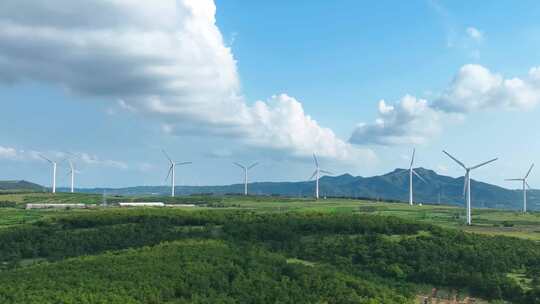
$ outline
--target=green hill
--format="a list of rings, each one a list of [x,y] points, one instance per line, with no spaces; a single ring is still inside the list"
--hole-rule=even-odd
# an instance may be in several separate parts
[[[3,192],[21,192],[25,191],[32,192],[40,192],[44,190],[44,187],[40,185],[26,181],[22,180],[18,180],[16,181],[0,181],[0,191]]]

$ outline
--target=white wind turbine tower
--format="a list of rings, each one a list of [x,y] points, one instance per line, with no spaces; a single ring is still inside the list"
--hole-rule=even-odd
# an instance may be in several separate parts
[[[170,164],[169,170],[167,176],[165,180],[167,180],[171,175],[171,197],[175,197],[175,172],[176,166],[186,165],[188,164],[192,164],[192,162],[177,162],[173,161],[170,157],[165,151],[166,150],[162,150],[163,153],[168,160],[169,160]]]
[[[527,212],[527,194],[526,192],[528,187],[530,190],[530,187],[527,182],[527,179],[532,170],[534,166],[534,164],[532,164],[529,169],[525,176],[523,178],[507,179],[505,180],[510,181],[520,181],[522,182],[523,196],[523,211],[524,213]]]
[[[243,170],[244,174],[244,195],[247,196],[248,194],[248,171],[259,164],[260,163],[256,162],[249,166],[245,166],[239,163],[235,162],[233,164],[239,167]]]
[[[330,174],[334,174],[330,172],[320,169],[319,163],[315,153],[314,152],[313,156],[316,168],[313,174],[310,178],[310,180],[314,178],[315,177],[316,178],[315,197],[318,201],[319,197],[319,185],[320,173]]]
[[[80,172],[76,170],[73,161],[70,159],[68,159],[68,164],[69,162],[70,169],[68,173],[69,174],[70,174],[71,179],[71,183],[70,192],[73,193],[74,193],[75,178],[75,174]]]
[[[409,170],[409,203],[412,207],[413,203],[413,174],[415,175],[424,182],[427,183],[424,178],[421,177],[413,168],[414,161],[415,157],[415,149],[413,149],[412,159],[411,160]]]
[[[52,192],[53,194],[56,193],[56,178],[57,166],[57,162],[51,160],[40,154],[38,155],[43,159],[47,161],[51,164],[53,168],[52,181]]]
[[[80,173],[77,169],[76,171],[75,165],[73,161],[69,156],[66,160],[68,162],[69,166],[69,170],[68,175],[70,175],[71,182],[70,185],[70,192],[73,193],[74,193],[75,185],[75,175],[79,173]],[[68,152],[65,153],[69,155],[74,158],[80,157],[78,155]]]
[[[443,150],[443,152],[462,167],[465,169],[466,173],[464,177],[464,194],[466,198],[467,214],[467,225],[471,225],[472,224],[471,213],[471,199],[470,178],[470,171],[471,171],[478,168],[495,161],[498,159],[496,158],[495,158],[472,167],[466,167],[462,162],[458,160],[447,152]]]

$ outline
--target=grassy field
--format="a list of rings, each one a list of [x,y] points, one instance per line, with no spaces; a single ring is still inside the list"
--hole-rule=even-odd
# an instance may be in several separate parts
[[[525,214],[515,211],[488,209],[473,209],[473,226],[465,226],[465,211],[462,207],[439,205],[410,206],[404,203],[391,203],[360,200],[338,199],[315,200],[297,198],[228,196],[222,197],[195,197],[108,197],[106,201],[110,204],[121,201],[160,201],[170,204],[192,203],[198,205],[202,208],[213,208],[220,209],[224,208],[247,209],[262,212],[319,212],[342,213],[361,213],[399,217],[482,234],[510,236],[540,241],[540,213],[534,212]],[[72,203],[101,204],[103,199],[101,195],[87,194],[75,194],[61,193],[54,195],[43,193],[33,193],[29,194],[0,194],[0,202],[15,202],[18,208],[0,208],[0,228],[12,225],[27,223],[51,216],[73,212],[89,212],[86,210],[26,210],[22,209],[26,203]]]

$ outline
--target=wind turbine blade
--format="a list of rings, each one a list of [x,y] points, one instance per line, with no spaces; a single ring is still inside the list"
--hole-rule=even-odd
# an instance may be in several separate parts
[[[523,178],[526,179],[528,177],[532,170],[534,166],[534,163],[533,163],[527,173],[525,177]]]
[[[233,162],[233,164],[245,170],[246,170],[246,167],[236,162]]]
[[[317,172],[316,170],[313,174],[308,180],[311,180],[316,176]]]
[[[192,164],[192,162],[177,162],[179,163],[175,163],[175,165],[180,165],[178,166],[183,165]]]
[[[512,179],[505,179],[505,181],[523,181],[523,179],[519,178],[516,178]]]
[[[318,160],[315,153],[313,153],[313,157],[316,165],[318,168],[319,166]]]
[[[466,194],[466,193],[468,186],[469,173],[467,172],[465,176],[464,177],[464,181],[463,196],[467,195]]]
[[[413,152],[410,165],[410,168],[414,167],[413,166],[415,155],[415,148],[413,148]]]
[[[530,185],[526,182],[525,183],[528,188],[528,189],[532,189]]]
[[[165,181],[167,181],[169,177],[170,176],[173,169],[173,165],[171,165],[169,169],[168,173],[165,179]]]
[[[422,177],[414,170],[412,170],[413,174],[417,176],[420,180],[427,184],[427,181]]]
[[[52,164],[53,162],[53,161],[47,158],[41,154],[37,154],[40,155],[38,156]]]
[[[481,167],[497,160],[499,158],[495,158],[490,160],[477,165],[470,168],[471,170]]]
[[[465,169],[467,169],[465,165],[460,161],[458,160],[447,152],[443,150],[443,154],[444,153],[453,160]]]
[[[251,169],[259,164],[260,163],[256,162],[254,163],[247,168],[248,170]]]
[[[330,174],[330,175],[334,175],[335,174],[329,171],[324,170],[320,170],[321,173]]]
[[[173,162],[171,158],[163,148],[162,151],[162,152],[165,156],[170,162],[172,164]]]

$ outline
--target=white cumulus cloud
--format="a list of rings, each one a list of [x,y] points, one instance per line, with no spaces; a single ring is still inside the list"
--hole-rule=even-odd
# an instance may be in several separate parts
[[[520,109],[527,109],[536,106],[540,100],[540,88],[539,73],[537,68],[532,68],[526,78],[509,78],[505,79],[502,75],[494,73],[481,65],[471,64],[462,66],[450,85],[434,103],[434,107],[447,112],[469,112],[491,108]]]
[[[349,140],[351,143],[359,145],[370,144],[384,145],[415,144],[423,143],[439,133],[444,122],[457,118],[464,119],[466,114],[489,109],[514,110],[526,110],[536,107],[540,102],[540,67],[532,67],[526,77],[518,78],[505,78],[501,75],[492,72],[483,66],[474,64],[468,64],[461,67],[447,88],[440,92],[432,102],[412,96],[407,95],[395,104],[389,104],[382,99],[378,104],[378,118],[372,123],[362,123],[357,126]]]
[[[417,144],[426,142],[430,137],[439,132],[440,113],[432,109],[426,100],[417,98],[410,95],[405,95],[400,101],[393,105],[389,105],[383,100],[379,101],[378,110],[378,117],[374,123],[366,124],[367,123],[359,124],[353,133],[349,141],[354,144],[360,145],[365,144],[391,145],[402,144]]]
[[[252,144],[259,146],[269,146],[272,148],[280,150],[291,150],[296,156],[308,155],[316,151],[318,155],[327,156],[331,156],[337,159],[343,160],[367,158],[372,159],[375,157],[370,150],[361,150],[353,148],[350,144],[345,142],[338,138],[331,129],[320,127],[316,120],[305,114],[301,103],[297,100],[285,94],[281,94],[272,97],[269,101],[258,101],[251,109],[251,116],[255,118],[252,124],[252,128],[248,128],[250,135],[249,137]]]
[[[59,85],[74,94],[109,99],[117,105],[115,109],[109,108],[108,113],[127,111],[159,121],[164,131],[174,134],[207,134],[233,137],[248,145],[277,150],[294,155],[306,156],[316,152],[323,157],[356,162],[361,157],[373,157],[372,151],[359,149],[340,139],[330,130],[321,126],[304,112],[301,104],[293,98],[281,95],[251,105],[243,98],[235,59],[230,48],[226,46],[215,19],[216,7],[212,0],[165,0],[157,1],[117,0],[110,1],[102,0],[85,1],[3,0],[0,6],[0,82],[15,83],[30,80]]]

